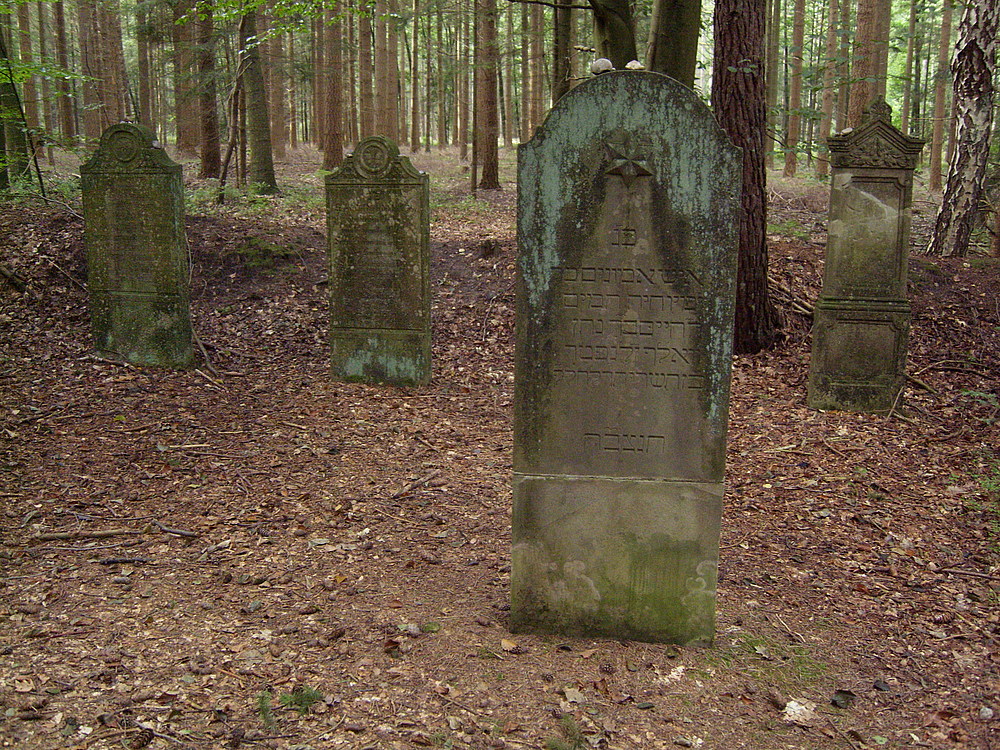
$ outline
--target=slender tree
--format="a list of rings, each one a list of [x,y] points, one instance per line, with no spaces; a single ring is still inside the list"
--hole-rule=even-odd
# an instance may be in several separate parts
[[[694,83],[701,18],[701,0],[654,0],[651,17],[649,42],[646,58],[646,65],[649,69],[669,75],[689,87],[693,87]]]
[[[769,299],[767,282],[768,256],[766,241],[766,182],[765,161],[766,127],[765,26],[766,0],[716,0],[714,14],[715,71],[712,88],[712,106],[720,123],[736,145],[743,149],[742,206],[739,228],[738,271],[734,347],[740,353],[757,352],[773,344],[777,336],[778,316]]]
[[[933,120],[929,166],[929,189],[934,192],[940,192],[942,188],[942,159],[947,113],[947,95],[949,75],[949,62],[951,51],[952,21],[952,0],[943,0],[942,21],[937,60],[937,72],[934,83],[934,97]]]
[[[324,129],[325,137],[323,145],[323,168],[329,170],[334,169],[342,163],[344,146],[343,125],[343,27],[340,18],[340,3],[335,0],[333,7],[326,12],[326,44],[327,48],[326,92],[324,117],[326,121]]]
[[[954,82],[954,97],[957,113],[957,131],[955,155],[951,162],[945,193],[937,217],[929,249],[932,254],[963,256],[967,254],[972,232],[979,209],[989,152],[992,129],[994,87],[993,80],[996,70],[997,33],[1000,8],[994,0],[969,0],[959,26],[959,36],[951,66]]]
[[[857,127],[861,124],[864,110],[879,91],[879,74],[883,67],[880,62],[880,54],[883,48],[880,40],[882,7],[885,0],[858,0],[856,16],[856,32],[852,57],[850,100],[847,121],[848,127]]]
[[[243,73],[242,78],[246,101],[247,135],[246,140],[249,151],[249,161],[248,178],[255,191],[261,194],[273,194],[278,192],[271,148],[271,137],[266,92],[260,57],[260,42],[257,32],[257,10],[252,10],[241,17],[240,36]]]
[[[499,189],[498,148],[499,124],[497,95],[498,83],[499,52],[497,42],[497,0],[476,0],[477,20],[477,108],[476,117],[477,129],[475,141],[478,147],[479,162],[482,168],[482,173],[478,188],[483,189]]]
[[[823,69],[821,115],[819,138],[819,155],[816,166],[817,176],[824,177],[829,173],[829,161],[826,142],[831,133],[834,105],[836,94],[835,87],[836,59],[838,39],[839,4],[838,0],[828,0],[828,26],[826,35],[825,56],[823,63]]]
[[[201,148],[199,178],[219,178],[221,167],[220,138],[216,94],[215,37],[213,8],[210,0],[201,3],[197,22],[198,40],[199,95]]]
[[[800,138],[802,117],[801,112],[802,104],[801,100],[803,63],[803,52],[805,21],[805,0],[795,0],[793,16],[793,31],[792,46],[790,51],[791,63],[788,122],[785,149],[785,156],[783,173],[786,178],[796,175],[798,154],[798,143]]]

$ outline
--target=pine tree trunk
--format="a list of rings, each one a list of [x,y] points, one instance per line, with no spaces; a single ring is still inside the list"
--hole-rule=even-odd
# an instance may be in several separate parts
[[[531,121],[530,128],[532,135],[542,121],[544,113],[544,61],[542,43],[544,36],[544,9],[538,5],[531,5],[531,42],[530,46],[531,68],[530,78],[531,84],[530,104],[531,108]]]
[[[556,0],[556,6],[554,10],[553,41],[553,53],[552,104],[570,90],[571,69],[570,65],[571,61],[570,41],[572,24],[572,11],[567,0]]]
[[[259,40],[256,24],[256,11],[251,11],[242,17],[240,28],[241,52],[243,59],[243,77],[247,125],[246,140],[249,151],[248,179],[258,194],[273,194],[278,192],[271,148],[271,137],[266,92],[261,63]]]
[[[993,79],[996,69],[997,34],[1000,9],[994,0],[970,0],[965,9],[959,28],[959,36],[951,68],[954,81],[954,98],[957,114],[957,131],[955,155],[951,163],[945,191],[928,252],[945,256],[964,256],[968,254],[970,239],[979,211],[989,152],[993,113]]]
[[[916,39],[917,0],[909,0],[908,34],[907,39],[903,79],[903,98],[900,116],[900,130],[905,134],[910,134],[910,122],[911,106],[913,90],[914,58]]]
[[[7,75],[1,75],[0,80],[0,123],[3,127],[7,167],[3,181],[6,186],[11,181],[27,173],[28,165],[28,143],[24,126],[20,116],[17,91]],[[8,56],[12,55],[12,40],[7,30],[12,28],[7,13],[0,13],[0,42],[0,64],[6,72]],[[4,152],[0,152],[1,158]]]
[[[766,177],[764,151],[766,142],[765,24],[766,8],[765,0],[716,0],[714,15],[714,48],[715,71],[712,89],[712,105],[719,122],[735,144],[743,149],[743,163],[734,348],[737,353],[754,353],[772,345],[777,338],[778,316],[768,297],[766,227]]]
[[[276,159],[282,159],[286,157],[288,123],[286,75],[286,65],[283,34],[278,32],[271,37],[268,45],[270,52],[268,70],[269,98],[273,147],[273,154]]]
[[[768,9],[766,35],[766,103],[767,128],[765,164],[768,169],[773,169],[775,165],[774,153],[777,142],[777,107],[780,72],[779,65],[779,49],[782,0],[768,0]]]
[[[697,51],[701,19],[701,0],[654,0],[650,29],[650,36],[647,54],[647,67],[651,70],[667,74],[689,87],[694,85]]]
[[[343,126],[343,26],[340,17],[340,2],[335,2],[332,8],[326,12],[327,16],[326,50],[327,68],[323,73],[326,80],[324,88],[325,92],[324,130],[325,138],[323,145],[323,169],[331,170],[342,164],[344,147]]]
[[[376,126],[374,94],[372,86],[375,72],[372,62],[372,26],[371,17],[367,9],[363,9],[358,15],[358,52],[359,56],[358,69],[359,97],[359,138],[364,138],[374,134]]]
[[[313,36],[312,51],[313,69],[312,124],[310,131],[311,141],[321,152],[325,147],[325,141],[326,99],[329,82],[326,66],[326,28],[332,21],[331,13],[325,12],[313,21]]]
[[[419,92],[420,88],[419,59],[418,51],[419,47],[420,15],[420,0],[412,0],[412,7],[413,18],[412,25],[410,57],[410,153],[417,153],[420,148],[420,101]]]
[[[929,189],[934,192],[940,192],[942,188],[942,156],[946,121],[949,62],[951,52],[952,6],[950,0],[944,0],[941,33],[937,60],[938,66],[934,86],[934,100],[933,123],[929,163]]]
[[[530,140],[532,132],[531,119],[530,92],[531,88],[530,84],[531,68],[530,64],[532,47],[530,32],[530,16],[528,4],[522,4],[520,19],[520,86],[518,94],[520,113],[519,142],[524,143]]]
[[[386,21],[387,56],[386,61],[387,67],[388,87],[387,124],[389,128],[387,135],[395,142],[400,142],[400,126],[401,114],[399,105],[402,100],[402,92],[400,88],[399,63],[399,39],[397,19],[397,0],[387,0],[387,11],[389,15]]]
[[[215,39],[213,10],[210,2],[205,2],[201,6],[197,23],[198,39],[199,95],[201,155],[199,177],[203,179],[220,177],[221,166],[220,139],[216,95]]]
[[[589,0],[593,13],[596,57],[609,59],[616,69],[624,69],[627,64],[638,57],[634,20],[632,13],[632,4],[627,0]],[[654,1],[652,10],[651,29],[657,29],[660,25],[659,19],[661,3]],[[653,31],[651,31],[650,46],[647,55],[647,61],[653,61],[655,54],[653,47]]]
[[[149,36],[147,26],[147,16],[141,4],[136,6],[136,34],[138,65],[138,107],[137,120],[155,133],[155,124],[152,118],[151,74]]]
[[[786,139],[783,175],[788,178],[794,176],[797,170],[798,144],[801,128],[801,102],[805,16],[805,0],[795,0],[793,16],[793,34],[791,52],[791,72],[789,98],[788,126]]]
[[[74,114],[74,104],[70,82],[64,78],[60,78],[58,83],[59,95],[59,110],[60,132],[65,139],[70,140],[76,138],[76,130]],[[65,70],[69,70],[69,65],[64,6],[63,0],[58,0],[54,5],[55,15],[56,59],[59,66]]]
[[[39,118],[38,95],[35,76],[30,74],[24,77],[21,88],[21,97],[27,131],[29,149],[34,150],[39,142]],[[18,31],[20,56],[21,64],[29,67],[33,67],[33,58],[30,5],[25,3],[18,6]]]
[[[515,128],[514,119],[513,93],[514,87],[514,67],[513,63],[515,51],[513,21],[514,10],[512,4],[507,3],[505,7],[506,37],[506,53],[504,57],[504,79],[502,88],[503,96],[503,131],[502,135],[505,148],[512,148]]]
[[[819,135],[819,154],[816,172],[818,177],[826,177],[829,172],[829,162],[827,146],[827,140],[831,134],[835,96],[835,84],[836,62],[835,57],[837,53],[839,9],[838,0],[828,0],[828,25],[826,38],[821,111],[821,119]]]
[[[476,0],[477,10],[477,70],[478,74],[477,128],[476,141],[479,146],[479,159],[482,169],[482,174],[478,185],[480,189],[499,189],[498,144],[499,131],[497,94],[498,90],[497,70],[499,63],[499,54],[497,42],[497,0]]]
[[[447,128],[446,89],[444,22],[444,15],[442,5],[438,4],[435,20],[436,24],[437,50],[437,86],[436,90],[437,108],[437,146],[439,150],[445,148],[448,144]],[[455,65],[457,80],[461,81],[467,74],[467,67],[470,62],[470,58],[456,55]],[[459,9],[459,16],[456,22],[456,29],[463,23],[465,15],[463,10]],[[467,126],[460,126],[459,132],[467,132]],[[459,95],[465,96],[464,103],[468,105],[467,93]],[[463,135],[461,142],[463,149],[466,142]],[[458,53],[458,42],[454,50]],[[456,141],[460,137],[456,134]],[[462,158],[466,156],[463,151]]]
[[[174,61],[174,83],[176,135],[176,148],[181,155],[195,156],[198,139],[198,118],[196,106],[197,101],[194,83],[195,79],[194,56],[191,41],[191,21],[180,22],[180,19],[192,10],[192,0],[181,0],[173,6],[173,23],[171,27]]]
[[[836,106],[836,125],[838,132],[848,128],[848,117],[851,85],[850,78],[850,36],[847,32],[840,36],[840,51],[837,69],[838,86]],[[852,9],[852,0],[841,0],[840,28],[845,30],[852,29],[851,13]]]
[[[864,111],[879,91],[879,75],[883,67],[879,56],[883,48],[880,38],[881,26],[880,21],[884,0],[858,0],[856,20],[857,25],[852,60],[850,100],[847,121],[848,127],[857,128],[862,122]]]
[[[474,104],[470,102],[474,89],[470,67],[470,63],[473,59],[473,30],[469,12],[463,12],[458,21],[455,49],[457,53],[456,57],[461,61],[458,75],[456,79],[456,88],[458,92],[458,126],[456,130],[455,139],[459,146],[461,160],[468,160],[469,135],[472,130],[474,118],[471,113]]]

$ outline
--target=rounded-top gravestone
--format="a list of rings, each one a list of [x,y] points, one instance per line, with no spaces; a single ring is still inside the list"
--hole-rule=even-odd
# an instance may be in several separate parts
[[[148,129],[133,123],[121,123],[107,128],[94,155],[81,166],[82,194],[92,328],[95,349],[103,355],[140,365],[187,367],[194,362],[189,306],[189,264],[184,232],[183,186],[181,165],[173,163]]]

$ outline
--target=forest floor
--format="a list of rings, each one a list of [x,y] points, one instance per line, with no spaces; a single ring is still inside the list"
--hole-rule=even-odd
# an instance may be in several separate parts
[[[90,351],[82,220],[67,207],[21,199],[0,209],[0,260],[24,286],[0,279],[0,747],[30,748],[694,748],[719,749],[1000,748],[1000,259],[939,259],[920,255],[935,208],[918,185],[910,279],[913,314],[905,397],[889,417],[816,411],[805,406],[811,306],[821,287],[827,187],[818,181],[774,182],[771,188],[770,261],[786,338],[772,351],[735,358],[718,597],[718,636],[711,649],[508,633],[513,297],[515,224],[511,153],[504,156],[505,190],[470,197],[455,154],[416,155],[414,162],[432,176],[433,381],[423,388],[399,389],[334,382],[328,375],[324,206],[316,152],[301,150],[280,166],[284,196],[212,203],[207,185],[188,179],[188,234],[194,262],[192,318],[210,360],[189,371],[141,369],[96,358]]]

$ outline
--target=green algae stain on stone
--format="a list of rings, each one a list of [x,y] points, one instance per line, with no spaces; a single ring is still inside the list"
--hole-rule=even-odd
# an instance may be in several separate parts
[[[714,628],[714,597],[728,408],[735,284],[736,234],[741,158],[694,92],[657,73],[615,72],[584,83],[559,100],[534,138],[518,151],[518,217],[519,275],[515,367],[512,623],[516,629],[694,643],[710,643]]]
[[[431,377],[430,288],[429,275],[429,191],[427,175],[417,171],[392,141],[380,136],[364,139],[342,165],[326,178],[329,248],[331,373],[337,378],[350,381],[410,386],[426,383]]]
[[[189,306],[188,261],[184,230],[182,166],[172,162],[148,130],[138,125],[123,123],[107,128],[93,157],[81,166],[81,175],[92,328],[95,349],[104,355],[142,366],[187,367],[194,363]]]

